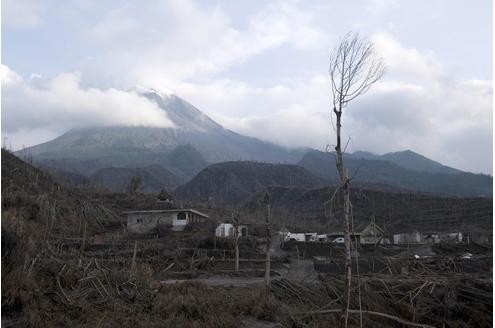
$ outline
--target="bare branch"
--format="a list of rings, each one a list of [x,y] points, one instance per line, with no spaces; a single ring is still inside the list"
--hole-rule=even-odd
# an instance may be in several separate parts
[[[341,41],[339,46],[333,51],[330,57],[330,66],[329,73],[331,80],[331,85],[334,111],[341,111],[349,102],[368,91],[370,87],[382,77],[385,71],[385,67],[381,59],[377,57],[372,42],[361,40],[358,34],[347,33]]]

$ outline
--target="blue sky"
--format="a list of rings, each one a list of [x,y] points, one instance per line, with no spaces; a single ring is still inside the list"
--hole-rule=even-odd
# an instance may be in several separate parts
[[[144,87],[173,92],[187,100],[223,125],[238,132],[288,146],[306,146],[321,149],[335,139],[329,116],[330,89],[327,71],[329,53],[342,35],[349,31],[357,31],[374,42],[376,50],[387,66],[387,74],[372,90],[349,106],[344,118],[344,133],[351,138],[350,151],[366,150],[378,153],[410,149],[448,165],[475,172],[492,173],[492,1],[431,0],[405,1],[394,0],[308,1],[183,1],[2,0],[2,136],[16,148],[49,140],[73,127],[116,124],[169,126],[170,122],[156,106],[139,96],[135,89]]]

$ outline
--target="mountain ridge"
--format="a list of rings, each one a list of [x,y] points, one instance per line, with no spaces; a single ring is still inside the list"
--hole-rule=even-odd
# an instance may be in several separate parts
[[[458,196],[475,196],[492,197],[492,177],[483,175],[459,171],[459,173],[438,173],[412,170],[386,160],[355,158],[347,155],[344,161],[352,180],[360,182],[372,183],[379,183],[389,185],[407,190],[439,194],[446,194]],[[335,164],[335,159],[333,154],[314,150],[316,151],[307,152],[298,164],[319,177],[332,181],[338,181],[339,177]]]
[[[380,155],[365,151],[357,151],[348,155],[351,157],[356,158],[376,160],[385,160],[411,170],[423,172],[438,173],[448,173],[455,174],[464,172],[464,171],[447,166],[444,165],[436,161],[430,159],[420,154],[409,149],[395,152],[390,152]]]
[[[92,127],[73,129],[51,141],[16,152],[20,157],[31,158],[38,166],[49,167],[90,177],[94,173],[105,168],[140,168],[152,165],[159,165],[174,175],[181,184],[186,183],[211,164],[242,160],[275,163],[298,164],[324,180],[338,182],[334,159],[312,149],[289,149],[226,129],[188,102],[173,94],[164,95],[152,90],[141,94],[157,104],[167,115],[174,124],[174,128],[116,126],[104,127]],[[445,193],[456,195],[491,195],[491,177],[468,173],[441,164],[411,150],[406,150],[378,155],[364,151],[358,151],[345,155],[345,161],[354,179],[362,185],[376,184],[401,189],[424,192]]]
[[[239,205],[249,198],[255,193],[265,190],[267,187],[275,185],[280,186],[312,188],[326,186],[328,182],[312,174],[302,167],[290,164],[277,164],[246,161],[238,161],[236,162],[226,162],[213,164],[204,169],[196,176],[192,180],[176,189],[175,196],[179,199],[187,201],[202,201],[218,205]]]

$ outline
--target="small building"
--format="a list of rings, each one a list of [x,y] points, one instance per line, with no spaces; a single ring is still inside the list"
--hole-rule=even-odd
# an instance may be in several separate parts
[[[285,240],[285,241],[289,241],[308,242],[315,242],[319,239],[317,239],[318,234],[316,232],[306,233],[294,233],[286,232],[285,234],[284,232]]]
[[[215,230],[215,237],[222,238],[235,238],[235,226],[231,223],[221,223]],[[245,225],[238,225],[237,229],[239,238],[240,237],[244,237],[248,235],[248,227]]]
[[[333,232],[327,234],[327,238],[329,242],[337,243],[341,243],[340,242],[341,239],[338,238],[345,238],[345,236],[344,232]],[[360,242],[361,237],[361,233],[355,232],[351,232],[350,234],[351,240],[354,244],[357,240],[357,242]]]
[[[440,243],[441,240],[439,235],[436,233],[424,233],[422,236],[422,240],[424,243],[431,244],[436,244]]]
[[[395,245],[404,244],[417,244],[421,243],[421,234],[417,231],[413,231],[415,232],[394,234],[393,237],[393,242]]]
[[[129,232],[143,234],[149,233],[159,226],[171,225],[173,231],[183,231],[186,226],[192,224],[199,224],[204,222],[208,219],[208,215],[205,214],[193,209],[167,209],[163,210],[153,210],[131,211],[122,212],[127,216],[127,229]]]
[[[317,236],[317,240],[318,242],[322,242],[324,243],[328,242],[328,236],[325,234],[318,234]]]
[[[383,229],[380,227],[372,220],[370,223],[364,226],[359,227],[355,230],[360,231],[360,243],[363,244],[373,244],[375,245],[382,242],[383,239],[385,234]]]
[[[305,234],[303,233],[291,233],[289,232],[285,234],[285,240],[288,241],[292,241],[305,242],[306,240]]]
[[[463,240],[463,234],[460,232],[455,232],[453,233],[440,233],[439,236],[440,242],[445,243],[461,243]]]
[[[288,240],[288,236],[290,233],[289,229],[288,228],[284,226],[278,232],[279,239],[283,241],[287,241]]]

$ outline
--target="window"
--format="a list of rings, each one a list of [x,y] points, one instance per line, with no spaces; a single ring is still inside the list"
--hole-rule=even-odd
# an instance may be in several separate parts
[[[187,214],[184,212],[179,212],[177,215],[177,220],[186,220],[187,218]]]

